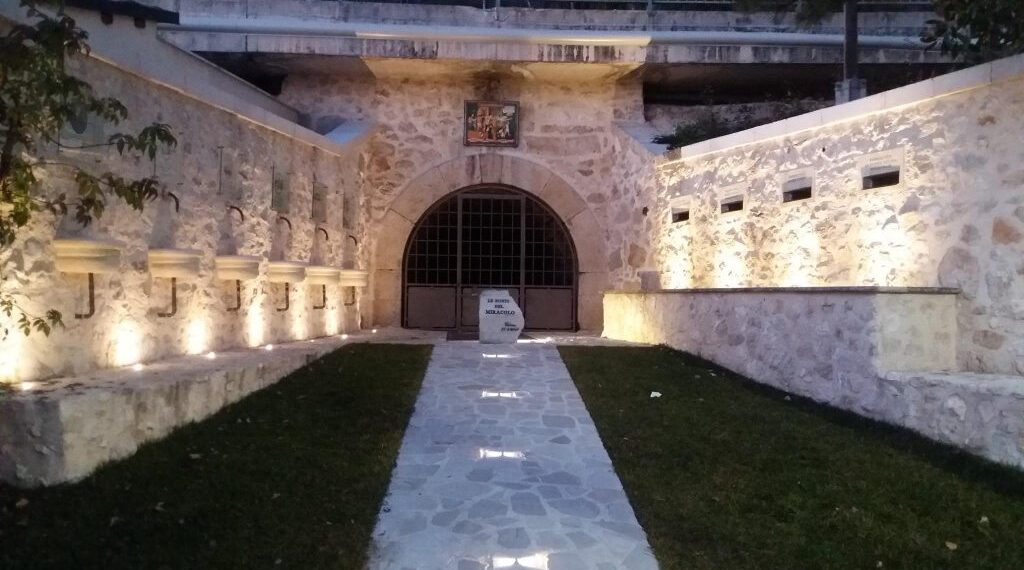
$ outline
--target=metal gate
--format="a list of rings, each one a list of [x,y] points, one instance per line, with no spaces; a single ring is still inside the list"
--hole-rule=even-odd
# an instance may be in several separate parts
[[[492,288],[508,290],[523,310],[527,330],[576,330],[576,255],[566,228],[551,210],[534,198],[508,187],[488,186],[460,191],[436,204],[420,219],[407,244],[403,266],[403,327],[471,331],[478,327],[479,291]]]

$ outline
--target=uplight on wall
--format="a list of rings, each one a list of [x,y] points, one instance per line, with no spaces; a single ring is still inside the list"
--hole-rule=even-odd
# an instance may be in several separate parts
[[[337,307],[327,310],[327,312],[325,323],[324,335],[331,336],[338,334],[340,327],[340,321]]]
[[[206,351],[208,347],[209,335],[209,325],[205,319],[195,319],[190,322],[186,330],[186,353],[192,355],[197,355]]]
[[[17,380],[19,373],[20,362],[23,352],[24,335],[12,324],[0,323],[0,325],[9,329],[9,333],[6,338],[0,341],[0,382],[12,382]]]
[[[263,344],[265,328],[264,319],[264,313],[262,307],[262,296],[259,296],[257,300],[252,303],[246,316],[247,342],[250,347],[255,347]]]
[[[138,363],[141,359],[141,332],[136,324],[130,320],[125,319],[115,325],[113,336],[113,345],[112,364],[115,366],[126,366]]]
[[[715,232],[718,234],[713,255],[714,263],[714,273],[712,281],[715,287],[726,288],[745,286],[750,266],[746,259],[749,249],[745,239],[733,239],[730,234],[735,232],[737,237],[745,235],[742,231],[742,225],[747,218],[746,214],[741,214],[747,205],[747,183],[740,183],[719,188],[715,194],[720,214]]]
[[[820,250],[819,238],[813,223],[802,223],[789,234],[789,239],[784,242],[783,246],[785,250],[784,255],[777,255],[775,258],[783,262],[781,284],[790,287],[804,287],[814,285],[812,278]]]

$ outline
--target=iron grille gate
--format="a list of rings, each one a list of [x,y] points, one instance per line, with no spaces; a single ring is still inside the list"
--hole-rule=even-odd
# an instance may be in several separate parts
[[[412,328],[473,331],[478,327],[478,300],[480,291],[491,288],[506,289],[523,309],[527,330],[576,330],[576,259],[574,249],[563,224],[544,204],[522,193],[502,188],[471,189],[454,195],[435,205],[418,223],[407,246],[404,267],[403,325]]]

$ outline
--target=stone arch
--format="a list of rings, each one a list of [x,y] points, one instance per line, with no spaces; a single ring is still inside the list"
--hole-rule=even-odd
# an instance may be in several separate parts
[[[607,283],[607,232],[575,189],[563,179],[541,164],[515,156],[493,152],[460,157],[430,168],[403,186],[379,221],[375,222],[370,229],[375,241],[373,260],[373,323],[379,326],[398,326],[401,321],[401,276],[404,248],[418,220],[434,204],[447,195],[466,187],[484,184],[500,184],[513,187],[537,197],[551,208],[564,222],[577,249],[578,276],[578,321],[583,330],[600,331],[602,324],[602,293]]]

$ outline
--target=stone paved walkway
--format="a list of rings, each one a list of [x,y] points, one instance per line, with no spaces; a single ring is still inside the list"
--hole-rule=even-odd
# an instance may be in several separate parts
[[[374,535],[374,550],[369,568],[376,570],[481,570],[488,569],[587,570],[657,570],[657,565],[589,415],[555,347],[547,344],[481,345],[475,342],[451,342],[436,345]]]

